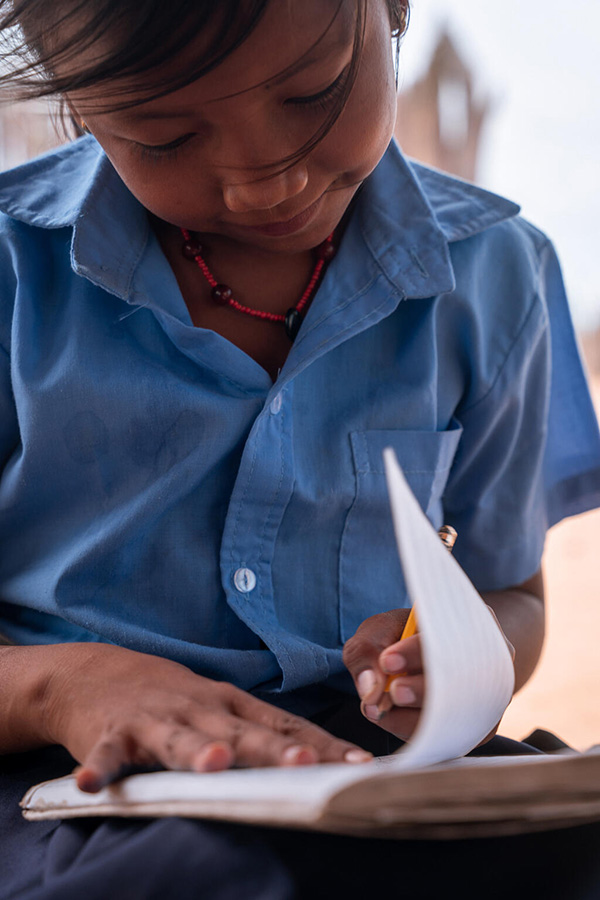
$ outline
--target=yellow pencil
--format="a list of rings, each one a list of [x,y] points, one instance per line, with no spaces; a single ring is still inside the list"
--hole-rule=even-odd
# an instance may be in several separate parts
[[[438,533],[442,541],[451,553],[457,538],[457,531],[451,526],[442,526]],[[400,638],[401,641],[414,635],[417,630],[417,621],[414,607],[412,607]],[[402,673],[392,675],[388,676],[384,690],[385,694],[389,692],[392,683],[395,678],[400,677]]]

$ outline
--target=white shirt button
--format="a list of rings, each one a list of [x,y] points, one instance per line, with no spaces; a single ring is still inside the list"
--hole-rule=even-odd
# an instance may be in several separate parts
[[[270,407],[270,412],[275,415],[279,413],[282,407],[282,394],[280,391],[274,398],[271,402]]]
[[[255,574],[251,569],[243,567],[245,568],[239,568],[234,574],[234,583],[237,590],[242,593],[249,593],[255,588],[257,579]]]

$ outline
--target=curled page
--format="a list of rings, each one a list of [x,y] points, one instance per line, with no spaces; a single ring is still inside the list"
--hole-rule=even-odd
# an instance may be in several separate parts
[[[409,596],[415,608],[421,642],[426,683],[424,706],[417,728],[410,742],[397,753],[400,767],[427,765],[462,756],[474,749],[499,722],[512,697],[514,689],[514,668],[507,644],[492,614],[460,566],[447,550],[422,510],[405,479],[393,450],[384,450],[384,461],[397,545]]]

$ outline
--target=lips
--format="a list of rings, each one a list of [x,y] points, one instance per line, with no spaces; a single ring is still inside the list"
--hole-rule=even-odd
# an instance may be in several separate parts
[[[322,197],[321,197],[302,212],[290,219],[285,221],[267,223],[263,225],[245,226],[240,226],[247,230],[254,231],[265,235],[277,237],[292,234],[304,228],[311,220],[315,215],[320,204]]]

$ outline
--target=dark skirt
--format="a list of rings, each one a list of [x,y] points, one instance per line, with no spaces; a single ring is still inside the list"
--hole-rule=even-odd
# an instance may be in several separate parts
[[[510,898],[516,900],[600,900],[600,823],[521,836],[451,841],[401,841],[346,837],[173,818],[151,820],[129,819],[86,819],[28,822],[22,818],[18,802],[32,784],[70,772],[75,762],[64,749],[56,747],[0,759],[0,900],[188,900],[290,900],[294,898],[360,900],[370,898],[405,897],[409,900],[431,900],[455,894],[463,900]],[[391,752],[397,743],[360,717],[356,708],[345,703],[318,723],[379,753]],[[479,752],[487,754],[537,753],[537,748],[497,736]]]

